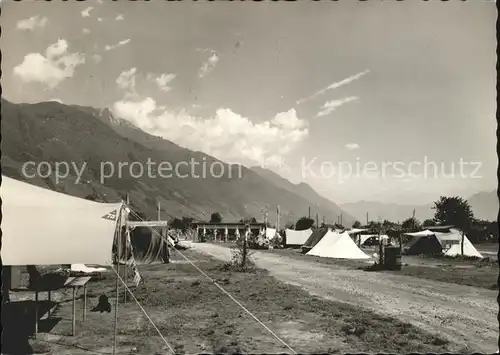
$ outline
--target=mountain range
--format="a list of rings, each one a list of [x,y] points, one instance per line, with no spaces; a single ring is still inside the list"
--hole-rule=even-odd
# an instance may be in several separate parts
[[[267,209],[269,222],[274,224],[277,216],[276,209],[280,205],[282,226],[308,214],[309,206],[313,216],[318,215],[334,221],[341,215],[345,226],[350,226],[354,221],[354,217],[345,212],[333,202],[320,196],[307,184],[295,185],[265,169],[240,167],[229,165],[201,152],[195,152],[164,139],[148,134],[127,121],[113,115],[110,110],[62,104],[57,102],[44,102],[33,104],[14,104],[2,98],[2,174],[23,181],[79,197],[91,196],[107,202],[118,201],[128,194],[132,205],[151,218],[156,218],[156,205],[160,202],[162,218],[169,218],[186,216],[205,221],[209,219],[212,212],[219,212],[223,217],[223,221],[233,222],[243,218],[255,217],[262,222]],[[194,161],[208,165],[216,163],[223,167],[224,174],[219,178],[208,175],[204,177],[196,177],[186,164],[179,166],[179,173],[187,177],[159,177],[157,167],[151,167],[151,174],[144,174],[138,179],[138,169],[131,169],[132,163],[137,162],[146,167],[148,162],[167,162],[175,167],[178,163]],[[45,178],[35,172],[35,165],[30,166],[26,172],[37,176],[30,179],[23,174],[23,164],[29,161],[37,163],[49,162],[52,168],[58,163],[65,162],[79,168],[84,167],[80,182],[74,169],[70,169],[67,177],[58,181],[51,175]],[[101,171],[103,165],[107,168],[116,170],[112,177],[102,180]],[[119,175],[119,162],[124,166]],[[46,173],[47,167],[39,172]],[[199,176],[201,170],[194,172]]]
[[[431,203],[424,205],[405,205],[393,203],[384,203],[373,201],[359,201],[359,202],[339,204],[339,207],[353,216],[362,223],[366,222],[368,212],[368,220],[378,220],[379,216],[383,220],[385,219],[396,222],[401,222],[413,216],[415,210],[415,216],[418,220],[422,221],[433,218],[435,212],[432,208],[435,203]],[[499,209],[499,201],[496,190],[487,192],[480,192],[469,197],[467,200],[474,214],[475,218],[492,221],[497,220]]]

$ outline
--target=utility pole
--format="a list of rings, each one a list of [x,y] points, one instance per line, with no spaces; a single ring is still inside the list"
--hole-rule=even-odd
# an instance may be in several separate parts
[[[279,233],[280,223],[280,207],[278,204],[277,209],[277,218],[276,229],[277,233]]]
[[[368,211],[366,214],[366,223],[368,226],[369,222]]]
[[[343,225],[343,216],[341,212],[340,219],[340,225]]]
[[[311,216],[311,208],[309,205],[309,210],[308,217],[310,220]]]
[[[126,285],[128,282],[128,278],[127,267],[124,267],[124,281]],[[127,289],[125,286],[124,291],[124,304],[125,302],[126,304],[128,296]],[[129,193],[127,193],[126,198],[127,207],[129,204]],[[129,232],[127,229],[126,231],[127,235]],[[120,233],[120,238],[122,237]]]
[[[319,225],[318,214],[316,212],[316,226],[318,229]]]

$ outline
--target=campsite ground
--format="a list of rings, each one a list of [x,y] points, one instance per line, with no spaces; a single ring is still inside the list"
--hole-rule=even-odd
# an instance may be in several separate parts
[[[403,266],[401,271],[379,271],[383,273],[409,276],[424,279],[470,286],[494,290],[498,289],[498,284],[497,280],[499,273],[498,264],[496,260],[486,259],[481,261],[447,257],[437,258],[418,256],[408,256],[402,255],[402,262]],[[276,254],[313,262],[321,264],[330,264],[342,266],[353,269],[359,269],[364,267],[371,263],[370,261],[342,260],[303,255],[298,249],[276,249],[274,250],[264,250],[261,252]],[[376,252],[376,248],[364,248],[362,249],[367,255],[372,255]]]
[[[497,258],[492,256],[498,249],[498,245],[481,245],[480,251],[488,250],[490,254],[484,254],[485,259],[481,261],[476,260],[444,257],[440,258],[417,256],[402,256],[403,267],[401,271],[379,271],[379,273],[383,273],[410,276],[417,278],[464,285],[494,290],[498,290],[498,278],[499,272]],[[358,269],[363,268],[373,263],[373,261],[344,260],[311,256],[302,254],[299,249],[276,249],[272,250],[262,250],[259,252],[280,255],[321,264],[326,264],[342,266],[352,269]],[[378,251],[376,247],[361,248],[367,254],[371,256]],[[214,245],[222,245],[229,248],[234,247],[233,243],[221,244],[223,243],[214,243]]]
[[[287,283],[299,286],[311,293],[330,300],[344,302],[353,306],[373,311],[380,315],[388,316],[408,322],[434,334],[440,334],[455,344],[480,352],[495,352],[498,348],[497,291],[484,288],[468,286],[405,275],[398,272],[368,272],[356,269],[350,261],[344,264],[337,262],[319,262],[313,258],[302,256],[295,252],[294,256],[285,254],[281,251],[253,251],[253,258],[259,267],[269,270],[270,274]],[[230,249],[224,246],[207,243],[193,243],[192,247],[226,261],[230,254]]]
[[[225,270],[221,262],[190,249],[182,252],[198,267],[217,282],[286,342],[298,353],[355,352],[393,352],[397,353],[424,352],[438,353],[456,350],[453,345],[436,336],[437,332],[428,333],[415,328],[407,323],[373,313],[365,309],[322,299],[311,295],[298,287],[283,283],[270,276],[263,270],[252,273],[240,273]],[[145,282],[134,292],[137,299],[177,353],[221,352],[284,353],[290,352],[205,277],[175,253],[171,264],[142,265],[141,269]],[[62,301],[50,320],[41,321],[39,337],[28,344],[35,353],[68,354],[111,353],[113,337],[114,306],[111,313],[88,312],[87,320],[82,323],[80,302],[77,311],[77,336],[67,336],[71,331],[71,293],[59,294]],[[133,300],[129,300],[126,304],[120,304],[118,310],[118,343],[119,353],[160,354],[168,353],[165,344]],[[95,306],[100,295],[109,295],[112,306],[116,279],[111,273],[106,279],[90,283],[88,294],[88,308]],[[220,246],[218,250],[230,251]]]

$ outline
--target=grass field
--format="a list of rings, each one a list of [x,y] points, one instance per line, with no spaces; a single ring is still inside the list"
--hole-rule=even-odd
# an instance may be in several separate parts
[[[262,270],[252,273],[240,273],[226,270],[221,262],[187,249],[184,253],[211,277],[215,280],[298,353],[393,352],[399,353],[418,352],[447,352],[449,344],[435,335],[424,332],[410,325],[391,318],[385,318],[359,308],[319,299],[296,287],[279,282]],[[145,280],[135,292],[135,296],[161,332],[177,353],[290,353],[290,351],[192,266],[175,256],[169,265],[144,265],[140,268]],[[28,339],[29,332],[24,332],[25,340],[17,333],[18,341],[26,342],[32,353],[69,354],[111,353],[113,341],[114,299],[115,278],[111,275],[105,280],[89,283],[88,308],[95,306],[100,295],[104,294],[108,296],[113,307],[111,313],[100,313],[88,312],[87,320],[82,323],[80,304],[77,309],[77,336],[71,337],[71,305],[69,293],[61,295],[64,300],[49,320],[41,321],[39,337],[35,340]],[[118,341],[119,353],[156,354],[169,353],[167,347],[133,300],[118,305]]]

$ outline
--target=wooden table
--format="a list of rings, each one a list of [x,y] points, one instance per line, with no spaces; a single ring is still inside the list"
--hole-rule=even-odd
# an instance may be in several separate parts
[[[92,277],[90,276],[85,276],[81,277],[70,277],[64,282],[63,288],[73,288],[72,299],[72,335],[75,336],[76,334],[76,295],[78,287],[83,287],[83,320],[86,321],[86,300],[86,285]],[[34,337],[36,338],[38,331],[38,306],[39,292],[48,291],[48,300],[51,301],[51,292],[57,289],[48,289],[46,290],[35,290],[35,332]],[[50,316],[50,309],[47,315]]]

